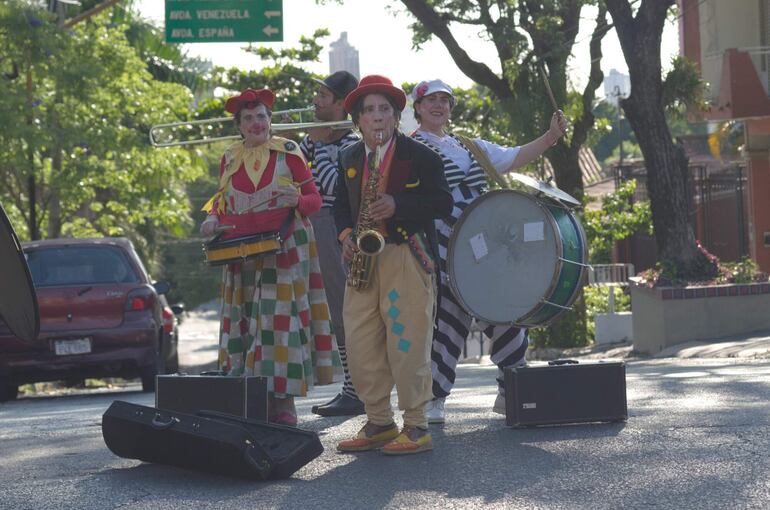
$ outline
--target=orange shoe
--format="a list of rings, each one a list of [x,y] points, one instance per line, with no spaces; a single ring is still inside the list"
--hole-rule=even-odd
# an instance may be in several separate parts
[[[395,423],[388,426],[380,426],[367,422],[358,433],[355,438],[338,443],[337,448],[338,452],[352,452],[373,450],[378,449],[398,436],[399,432]]]
[[[413,454],[425,451],[432,450],[432,436],[427,430],[412,426],[405,425],[401,433],[392,441],[386,444],[382,448],[382,453],[389,455],[402,455]]]

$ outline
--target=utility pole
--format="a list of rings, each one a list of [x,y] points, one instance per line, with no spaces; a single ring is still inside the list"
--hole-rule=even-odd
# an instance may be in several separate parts
[[[615,85],[613,91],[612,96],[616,98],[617,118],[617,126],[619,141],[619,166],[621,170],[624,162],[623,143],[623,137],[622,122],[623,118],[622,113],[622,109],[620,105],[620,99],[625,97],[622,91],[618,85]]]

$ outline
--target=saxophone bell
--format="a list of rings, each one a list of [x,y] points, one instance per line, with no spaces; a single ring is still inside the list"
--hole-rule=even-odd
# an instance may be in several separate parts
[[[383,251],[385,244],[385,240],[381,233],[376,230],[366,230],[358,235],[356,243],[359,251],[368,256],[373,256],[377,255]]]

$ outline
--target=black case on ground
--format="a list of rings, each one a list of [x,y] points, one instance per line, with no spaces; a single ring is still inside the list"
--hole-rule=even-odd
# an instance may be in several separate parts
[[[628,417],[626,396],[625,363],[616,361],[592,361],[558,360],[544,364],[533,364],[523,367],[504,369],[504,378],[506,405],[506,425],[515,427],[590,422],[625,421]]]
[[[256,479],[265,479],[269,477],[273,467],[270,458],[251,434],[244,428],[230,423],[174,411],[166,411],[115,400],[102,417],[102,431],[105,443],[112,452],[121,457],[234,476]]]
[[[272,465],[272,472],[270,478],[287,478],[303,466],[322,454],[324,450],[317,433],[292,427],[270,424],[257,421],[238,418],[214,411],[200,411],[200,416],[238,425],[244,428],[251,433],[263,450],[267,453]]]
[[[253,420],[267,421],[267,379],[263,377],[226,377],[228,376],[213,375],[157,375],[155,408],[194,414],[203,409],[216,411]]]
[[[226,475],[260,480],[286,478],[322,453],[323,449],[317,434],[295,428],[244,419],[217,412],[203,411],[195,415],[174,411],[167,411],[116,400],[103,415],[102,432],[106,444],[111,451],[121,457]]]

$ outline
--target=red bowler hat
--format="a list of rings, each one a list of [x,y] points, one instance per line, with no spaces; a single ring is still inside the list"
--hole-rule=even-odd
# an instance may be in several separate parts
[[[226,111],[234,114],[241,110],[245,104],[257,102],[264,104],[268,109],[272,109],[275,98],[275,94],[271,90],[266,88],[258,90],[250,89],[250,88],[243,91],[237,96],[232,97],[227,100],[225,104],[225,109]]]
[[[362,78],[356,88],[346,96],[344,104],[345,109],[348,113],[352,113],[353,107],[358,99],[363,96],[368,94],[377,93],[388,96],[394,100],[399,111],[403,111],[406,104],[406,95],[403,90],[394,86],[391,80],[381,75],[369,75]]]

